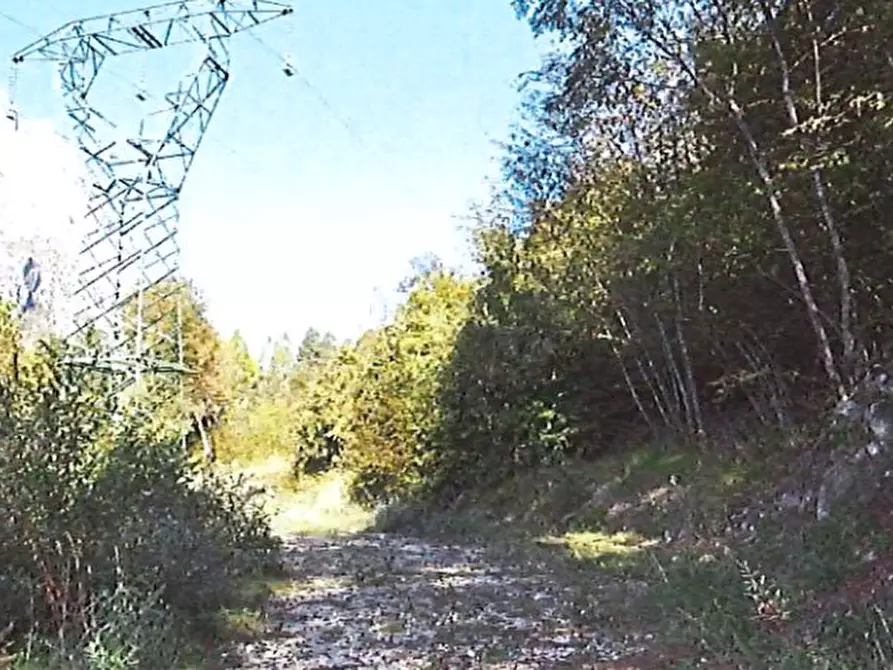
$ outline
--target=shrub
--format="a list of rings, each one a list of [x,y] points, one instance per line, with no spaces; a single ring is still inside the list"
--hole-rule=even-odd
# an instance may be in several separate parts
[[[204,474],[175,440],[158,438],[158,431],[137,410],[114,401],[108,377],[62,364],[60,353],[47,349],[22,355],[0,371],[0,555],[0,621],[12,623],[12,645],[23,667],[112,668],[173,667],[184,637],[201,617],[212,613],[233,597],[234,578],[264,569],[276,560],[277,545],[256,499],[258,492],[246,489],[244,482]]]

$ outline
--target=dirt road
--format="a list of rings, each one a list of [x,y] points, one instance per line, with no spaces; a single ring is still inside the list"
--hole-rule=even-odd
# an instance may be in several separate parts
[[[589,610],[596,605],[600,586],[588,584],[583,598],[579,589],[559,579],[545,564],[510,559],[485,549],[433,544],[409,538],[377,534],[363,534],[338,538],[296,537],[286,540],[285,556],[293,576],[293,589],[277,597],[270,613],[271,632],[264,640],[242,647],[238,669],[251,670],[341,668],[558,668],[615,667],[610,662],[637,650],[641,640],[610,638],[595,628]]]

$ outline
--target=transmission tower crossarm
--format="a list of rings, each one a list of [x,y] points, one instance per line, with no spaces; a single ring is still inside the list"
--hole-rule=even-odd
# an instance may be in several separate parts
[[[104,57],[157,49],[184,43],[218,41],[293,12],[292,6],[273,0],[180,0],[146,8],[69,22],[18,51],[11,57],[15,64],[26,60],[65,61],[69,59],[74,49],[89,45],[89,50]]]
[[[65,327],[67,339],[110,373],[128,375],[121,388],[151,371],[185,372],[179,290],[178,203],[187,175],[229,79],[229,37],[292,13],[290,5],[274,0],[178,0],[147,8],[70,22],[14,54],[13,61],[48,60],[57,64],[60,85],[79,148],[85,158],[89,181],[77,267],[70,279],[71,306]],[[193,42],[204,52],[194,69],[174,80],[162,95],[136,96],[148,107],[131,134],[122,122],[102,112],[94,104],[93,85],[110,56],[153,50]],[[173,315],[170,302],[177,302]]]

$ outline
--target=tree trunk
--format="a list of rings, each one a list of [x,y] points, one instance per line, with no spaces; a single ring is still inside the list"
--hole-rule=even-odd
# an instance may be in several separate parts
[[[673,282],[674,294],[676,306],[676,328],[682,362],[685,373],[685,379],[692,409],[696,434],[701,438],[704,434],[704,427],[703,418],[697,386],[695,380],[692,360],[688,348],[684,332],[684,318],[682,307],[681,291],[677,277],[673,276]]]
[[[663,351],[671,383],[676,390],[674,394],[675,400],[675,408],[678,423],[685,426],[690,432],[694,432],[692,421],[693,413],[680,370],[676,361],[674,352],[659,314],[655,311],[654,316],[657,325]]]
[[[216,453],[210,436],[206,430],[204,425],[203,418],[195,411],[194,416],[199,433],[202,445],[204,458],[207,464],[213,464],[216,460]]]
[[[811,166],[810,173],[815,197],[830,239],[836,267],[840,292],[840,319],[839,326],[843,345],[842,363],[847,381],[851,382],[856,344],[853,328],[853,309],[850,271],[845,256],[841,236],[827,194],[822,171],[818,166]],[[775,27],[775,19],[765,0],[761,0],[760,6],[781,71],[781,89],[783,101],[792,130],[798,134],[800,148],[809,160],[808,150],[812,148],[796,129],[800,123],[798,111],[791,90],[791,69]],[[816,28],[813,22],[812,46],[814,65],[816,111],[820,112],[822,107],[822,92],[819,45],[815,33]]]
[[[636,386],[632,379],[622,353],[617,346],[612,330],[608,326],[607,333],[611,346],[613,352],[620,366],[627,388],[633,401],[644,420],[648,425],[653,435],[657,438],[658,434],[657,427],[649,412],[647,411]],[[640,372],[643,373],[641,363],[637,361]]]
[[[645,381],[652,393],[657,408],[668,427],[678,429],[679,427],[670,416],[670,406],[671,398],[669,390],[665,387],[655,364],[647,349],[643,347],[643,354],[648,370],[641,369],[641,363],[639,362],[641,372]],[[644,341],[639,332],[634,336],[621,309],[616,309],[616,315],[628,339],[640,342]]]
[[[812,329],[818,340],[818,352],[828,379],[834,384],[839,395],[843,398],[845,391],[813,291],[812,285],[783,212],[780,193],[766,159],[738,101],[730,91],[721,92],[710,86],[685,59],[682,51],[673,49],[671,45],[656,37],[645,25],[637,25],[640,34],[666,57],[676,64],[693,85],[699,89],[710,102],[721,105],[726,108],[746,144],[749,158],[764,187],[771,214],[794,271]],[[634,14],[628,17],[635,22],[636,18]],[[731,41],[731,37],[727,35],[727,40]]]

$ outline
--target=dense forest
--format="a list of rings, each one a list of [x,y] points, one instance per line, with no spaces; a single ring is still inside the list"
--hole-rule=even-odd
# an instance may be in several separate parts
[[[255,361],[238,333],[226,339],[207,322],[199,290],[184,283],[186,380],[151,379],[110,401],[110,379],[60,365],[59,343],[25,351],[12,313],[3,316],[0,374],[0,481],[0,552],[12,558],[0,582],[0,626],[9,620],[13,640],[53,639],[46,654],[82,659],[114,646],[138,659],[141,643],[133,635],[174,635],[195,612],[226,600],[222,581],[261,570],[275,553],[275,543],[247,491],[211,476],[202,461],[245,462],[276,454],[288,456],[295,480],[332,470],[349,473],[353,498],[370,507],[406,500],[449,500],[539,467],[595,459],[650,441],[678,440],[718,450],[729,430],[806,432],[877,364],[887,363],[893,338],[893,241],[886,216],[893,208],[893,50],[893,5],[885,0],[601,0],[513,0],[518,16],[555,47],[540,69],[523,77],[523,118],[503,148],[503,190],[476,210],[471,250],[481,272],[467,277],[428,257],[402,285],[402,303],[388,322],[347,343],[312,329],[296,347],[283,337]]]
[[[413,495],[451,495],[470,484],[577,455],[593,457],[646,433],[708,439],[733,423],[794,430],[847,394],[890,345],[890,236],[884,219],[889,197],[892,57],[886,48],[893,14],[889,3],[692,1],[666,5],[651,1],[582,3],[543,0],[515,4],[535,32],[556,38],[555,54],[525,80],[525,119],[504,150],[505,190],[478,213],[473,248],[481,276],[464,278],[431,261],[405,284],[405,302],[391,322],[346,345],[315,348],[316,354],[291,357],[291,440],[299,471],[337,465],[356,474],[356,494],[373,501]],[[221,423],[221,440],[229,444],[239,418],[230,412]]]

